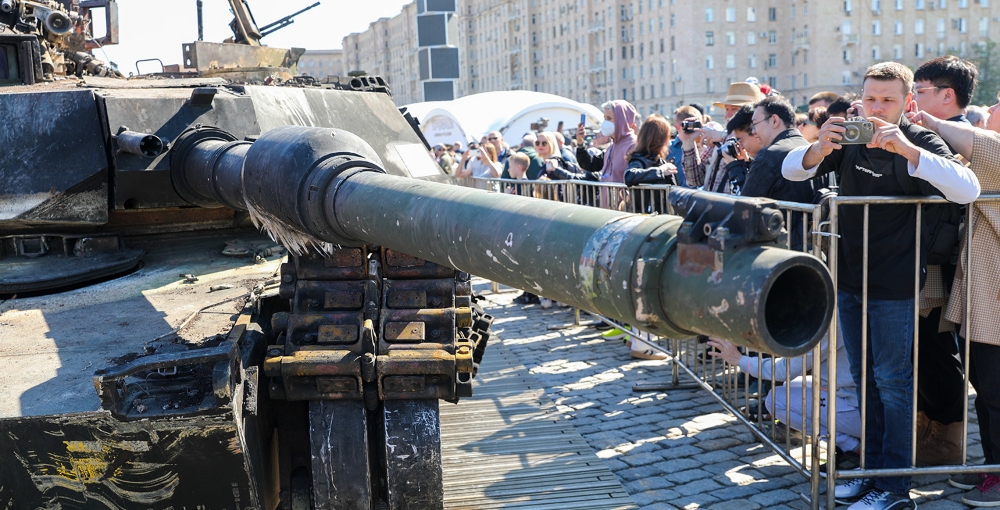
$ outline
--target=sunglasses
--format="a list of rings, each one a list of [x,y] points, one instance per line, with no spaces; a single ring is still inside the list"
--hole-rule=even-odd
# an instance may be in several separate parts
[[[535,140],[534,145],[538,146],[539,145],[544,146],[548,146],[548,142],[546,141],[536,141]]]
[[[499,139],[496,137],[489,137],[488,140],[491,141],[496,141]]]

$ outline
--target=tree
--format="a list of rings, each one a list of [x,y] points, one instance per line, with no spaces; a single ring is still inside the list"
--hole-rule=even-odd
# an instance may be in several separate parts
[[[997,42],[987,39],[975,45],[976,55],[972,60],[977,64],[979,73],[979,81],[971,104],[982,105],[991,105],[997,103],[997,94],[1000,90],[1000,46]]]

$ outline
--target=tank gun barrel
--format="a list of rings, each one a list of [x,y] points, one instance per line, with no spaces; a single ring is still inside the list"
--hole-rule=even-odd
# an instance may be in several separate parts
[[[348,131],[287,126],[269,131],[251,144],[226,138],[210,128],[189,129],[173,144],[171,164],[176,190],[196,204],[248,209],[253,218],[293,252],[323,247],[323,243],[346,246],[373,245],[382,246],[606,315],[661,335],[680,339],[703,333],[780,355],[800,355],[816,345],[827,330],[834,306],[833,283],[827,268],[814,256],[778,247],[783,218],[772,200],[727,198],[678,188],[670,193],[671,215],[646,216],[483,191],[383,174],[378,156],[368,144]]]

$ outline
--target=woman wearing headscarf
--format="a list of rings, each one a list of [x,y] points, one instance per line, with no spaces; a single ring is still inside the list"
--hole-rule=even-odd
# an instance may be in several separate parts
[[[601,136],[594,139],[594,146],[601,145],[610,141],[610,145],[603,151],[586,148],[584,142],[585,129],[582,123],[578,126],[576,135],[578,144],[577,153],[577,160],[583,170],[589,172],[600,172],[599,181],[624,183],[624,175],[628,167],[629,155],[637,144],[636,108],[625,100],[613,100],[602,105],[604,120],[601,125]]]

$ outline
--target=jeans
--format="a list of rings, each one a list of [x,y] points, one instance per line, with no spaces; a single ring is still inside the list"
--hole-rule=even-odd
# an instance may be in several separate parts
[[[906,468],[911,466],[913,366],[912,361],[914,322],[913,300],[868,300],[868,317],[866,429],[865,467],[869,469],[892,468]],[[852,376],[857,386],[859,402],[862,402],[862,296],[840,291],[838,295],[839,315]],[[876,489],[903,495],[908,495],[910,476],[876,478]]]

